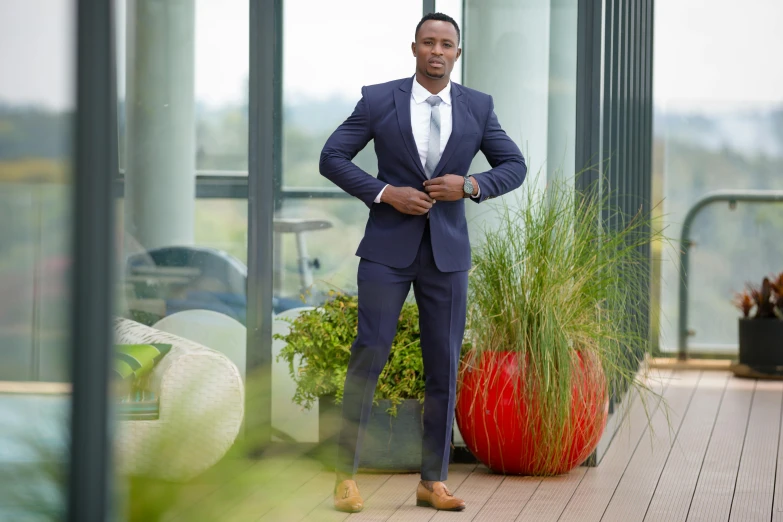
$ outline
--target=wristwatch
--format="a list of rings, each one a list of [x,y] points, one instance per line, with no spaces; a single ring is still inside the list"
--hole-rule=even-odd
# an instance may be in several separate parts
[[[464,176],[463,191],[467,197],[469,197],[473,195],[474,190],[474,186],[469,176],[465,175],[467,176]]]

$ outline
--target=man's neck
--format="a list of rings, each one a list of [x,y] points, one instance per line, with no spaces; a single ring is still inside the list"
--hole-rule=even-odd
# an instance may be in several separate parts
[[[447,86],[449,82],[449,78],[447,77],[436,79],[430,78],[418,72],[416,74],[416,79],[418,83],[433,95],[439,93]]]

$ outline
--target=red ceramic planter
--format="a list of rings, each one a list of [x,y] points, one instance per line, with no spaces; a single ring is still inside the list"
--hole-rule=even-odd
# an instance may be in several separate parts
[[[456,409],[458,427],[468,447],[475,456],[492,470],[500,473],[526,475],[556,475],[566,473],[584,462],[596,447],[605,428],[608,414],[608,399],[604,374],[597,358],[579,356],[572,389],[570,415],[563,429],[547,436],[543,433],[544,418],[537,403],[535,391],[527,394],[525,368],[520,366],[518,352],[484,352],[478,359],[467,357],[465,361],[472,361],[474,367],[463,365]]]

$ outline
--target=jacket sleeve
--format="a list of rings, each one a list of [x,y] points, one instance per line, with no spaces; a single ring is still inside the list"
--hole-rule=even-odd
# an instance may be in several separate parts
[[[508,136],[501,127],[494,111],[494,103],[490,96],[488,114],[480,147],[492,168],[488,171],[473,175],[478,182],[480,189],[480,197],[471,200],[478,203],[502,195],[519,187],[525,179],[527,169],[524,157],[518,147]]]
[[[325,144],[320,156],[319,169],[321,174],[349,194],[363,201],[370,208],[375,199],[386,184],[355,165],[352,160],[367,144],[373,138],[371,126],[369,108],[364,86],[362,92],[362,97],[357,104],[353,113],[334,131]]]

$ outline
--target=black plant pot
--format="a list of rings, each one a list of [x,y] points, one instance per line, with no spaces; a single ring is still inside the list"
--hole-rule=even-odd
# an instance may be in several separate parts
[[[407,400],[398,405],[397,417],[393,417],[386,412],[391,405],[390,401],[384,400],[373,406],[361,451],[359,469],[364,472],[403,473],[415,473],[420,471],[422,446],[422,405],[416,400]],[[338,436],[341,426],[341,406],[335,405],[333,397],[321,397],[319,401],[319,439],[318,458],[330,469],[334,469]]]
[[[743,319],[739,319],[739,366],[756,375],[747,375],[754,377],[760,376],[777,377],[783,378],[783,320],[777,319]]]

